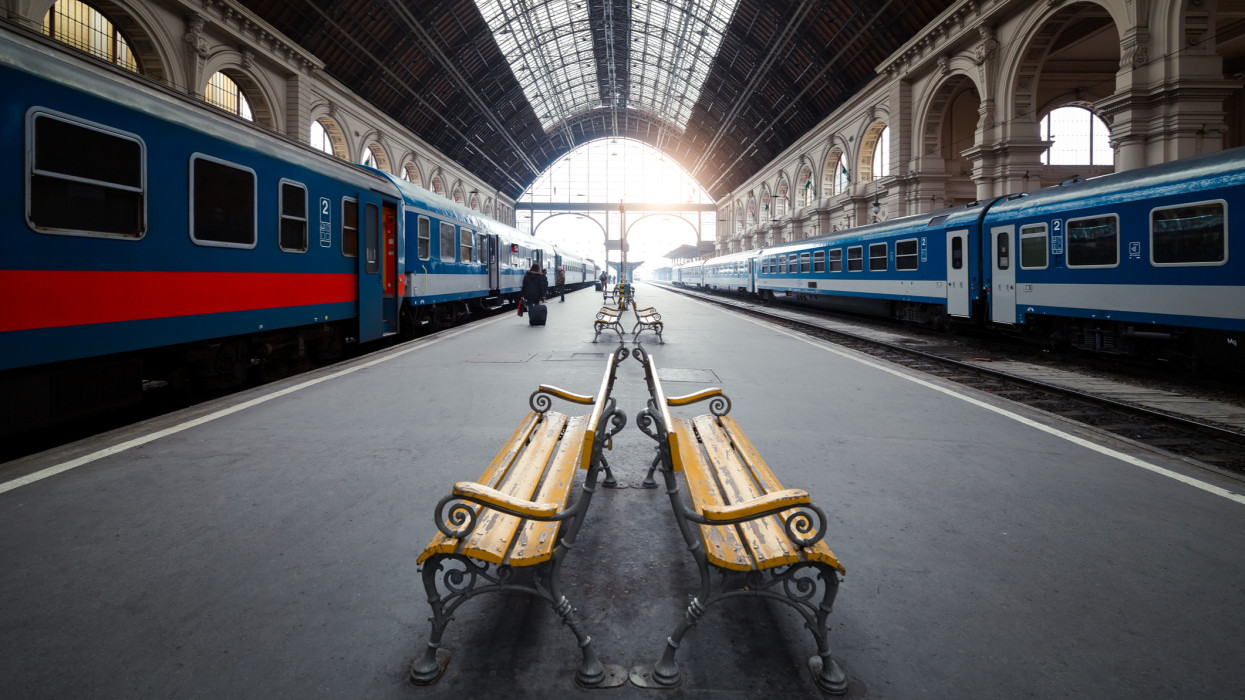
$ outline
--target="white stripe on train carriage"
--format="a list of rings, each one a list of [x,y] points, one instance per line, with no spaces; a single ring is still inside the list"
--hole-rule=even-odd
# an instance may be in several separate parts
[[[482,321],[419,341],[415,341],[412,347],[382,351],[383,355],[374,359],[226,408],[192,420],[108,447],[78,458],[0,484],[0,493],[10,491],[101,459],[216,420],[283,396],[384,363],[443,341],[492,324],[510,320],[512,316],[504,314],[495,318]]]
[[[1078,437],[1000,407],[892,368],[852,354],[768,323],[747,317],[733,316],[795,339],[822,350],[887,373],[919,385],[961,400],[1004,417],[1093,451],[1204,491],[1244,505],[1245,495],[1209,483],[1159,466],[1138,458]],[[731,313],[714,305],[696,300],[689,300],[724,314]]]
[[[1182,285],[1062,284],[1029,284],[1017,281],[1016,301],[1019,308],[1038,306],[1097,311],[1160,314],[1184,317],[1222,318],[1240,320],[1245,319],[1245,286]]]

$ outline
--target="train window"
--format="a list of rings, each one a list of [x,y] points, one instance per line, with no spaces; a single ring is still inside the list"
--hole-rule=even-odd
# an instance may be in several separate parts
[[[826,251],[816,251],[813,255],[813,273],[825,273],[825,261]]]
[[[1221,200],[1152,210],[1151,215],[1151,263],[1157,265],[1217,265],[1226,262],[1226,204]]]
[[[810,253],[800,253],[800,271],[803,275],[810,272]]]
[[[1021,269],[1046,269],[1048,265],[1048,235],[1046,223],[1021,227],[1020,235],[1020,263]]]
[[[27,220],[31,227],[42,232],[135,239],[142,238],[146,230],[145,163],[145,147],[138,137],[108,129],[98,125],[55,117],[45,112],[32,113],[29,127]]]
[[[488,264],[488,239],[486,234],[481,233],[477,233],[476,238],[476,245],[477,261],[482,264]]]
[[[419,216],[417,226],[417,255],[420,260],[428,260],[430,257],[430,221],[427,217]]]
[[[1069,267],[1110,267],[1118,265],[1119,253],[1118,219],[1114,214],[1081,219],[1071,219],[1066,222],[1066,237],[1067,263]]]
[[[304,185],[283,179],[280,183],[279,200],[280,221],[279,226],[279,247],[286,252],[306,252],[308,246],[307,237],[307,191]]]
[[[200,245],[241,248],[254,248],[256,244],[256,177],[254,171],[200,154],[191,156],[191,240]]]
[[[785,256],[778,256],[778,266],[779,264],[778,273],[781,274],[785,274],[787,271],[787,262]]]
[[[908,271],[917,270],[919,266],[919,251],[917,239],[906,239],[908,240],[897,241],[895,245],[896,263],[896,270],[903,271]]]
[[[848,248],[847,255],[848,272],[859,272],[863,271],[863,250],[862,246],[852,246]]]
[[[997,268],[1000,270],[1007,270],[1010,266],[1010,237],[1007,231],[997,233],[996,240]]]
[[[788,272],[795,275],[798,271],[798,254],[791,254],[787,256],[788,260]]]
[[[364,208],[364,234],[363,239],[365,262],[365,274],[375,274],[380,270],[379,259],[379,210],[375,204],[366,204]]]
[[[463,229],[459,232],[460,246],[460,260],[464,263],[469,263],[473,261],[474,257],[474,232]]]
[[[828,271],[833,273],[842,272],[842,249],[833,249],[828,251]]]
[[[768,272],[768,257],[761,257],[760,274],[764,274]]]
[[[358,257],[358,203],[356,199],[342,198],[342,227],[341,232],[342,254],[347,257]]]
[[[871,272],[876,271],[887,271],[888,267],[888,246],[886,242],[880,243],[870,244],[869,249],[869,269]]]
[[[952,237],[952,269],[958,270],[963,268],[963,238],[959,236]]]
[[[440,222],[439,227],[440,232],[439,241],[439,256],[442,261],[451,262],[455,261],[455,225],[449,222]]]

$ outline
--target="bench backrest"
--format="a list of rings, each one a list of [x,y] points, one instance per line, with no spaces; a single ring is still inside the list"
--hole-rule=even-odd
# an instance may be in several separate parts
[[[617,350],[610,354],[593,409],[589,417],[588,426],[580,456],[580,468],[585,470],[590,468],[592,464],[596,435],[606,427],[601,424],[606,410],[616,375],[617,365],[621,355]],[[619,346],[623,353],[627,353],[626,348]]]
[[[664,394],[664,390],[657,379],[658,375],[654,357],[650,354],[643,353],[645,372],[645,377],[650,393],[656,406],[652,407],[657,411],[660,418],[660,423],[658,427],[661,432],[661,436],[668,444],[671,456],[672,468],[676,471],[682,471],[682,467],[677,435],[672,429],[674,425],[667,400]]]

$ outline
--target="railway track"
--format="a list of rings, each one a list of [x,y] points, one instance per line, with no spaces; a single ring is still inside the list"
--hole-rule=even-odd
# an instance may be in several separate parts
[[[990,356],[997,353],[954,339],[908,333],[901,330],[835,320],[806,309],[777,308],[766,304],[662,285],[665,289],[754,316],[816,338],[1056,415],[1183,458],[1187,462],[1245,481],[1245,410],[1205,399],[1158,391],[1060,370],[1054,373],[1028,363]]]

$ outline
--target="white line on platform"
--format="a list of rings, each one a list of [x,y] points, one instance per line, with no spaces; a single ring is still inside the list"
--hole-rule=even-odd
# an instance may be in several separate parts
[[[246,409],[327,381],[345,376],[366,368],[372,367],[501,320],[507,318],[509,314],[503,314],[494,319],[473,323],[466,327],[426,341],[419,341],[412,346],[382,356],[375,359],[268,394],[159,431],[154,432],[27,475],[4,483],[0,483],[0,493],[4,493],[106,457],[218,419]]]
[[[1222,497],[1245,505],[1245,495],[1172,471],[1129,455],[1078,437],[975,398],[844,351],[827,346],[815,340],[759,320],[740,316],[749,322],[778,332],[823,350],[871,367],[956,398],[1099,453]],[[729,313],[716,306],[694,300],[724,313]]]

